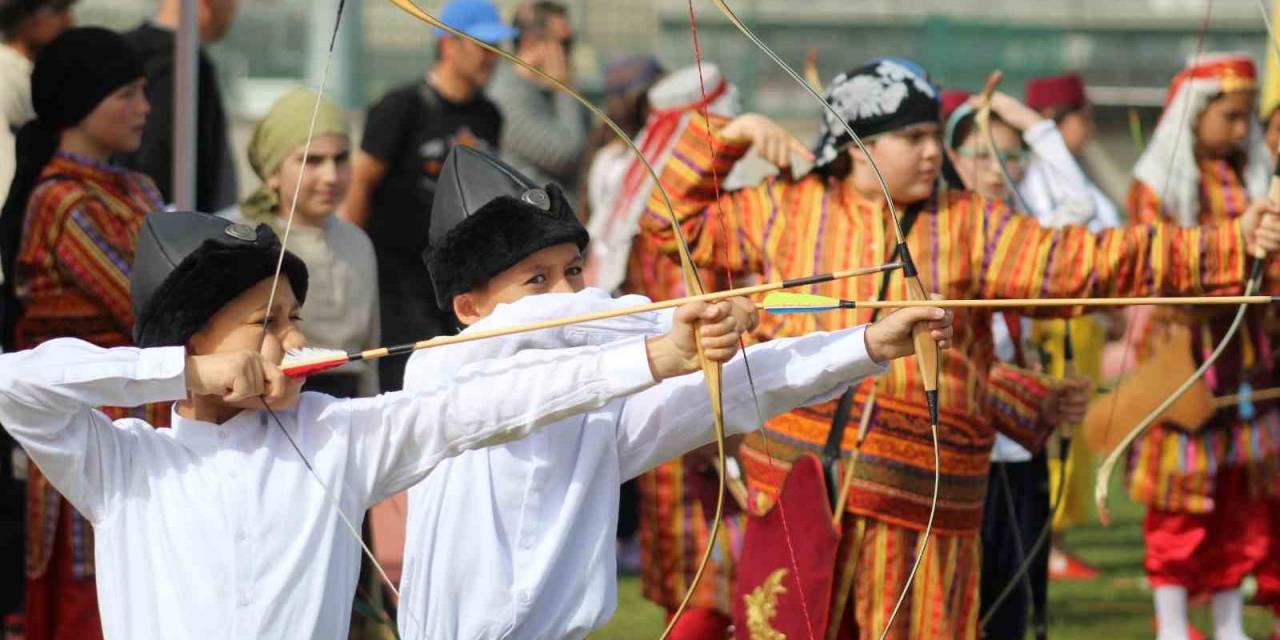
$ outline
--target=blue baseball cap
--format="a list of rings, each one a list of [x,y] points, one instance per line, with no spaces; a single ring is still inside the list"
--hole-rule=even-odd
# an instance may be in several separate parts
[[[489,44],[494,44],[513,39],[517,33],[515,28],[502,21],[497,7],[489,0],[455,0],[445,5],[440,15],[441,22],[458,31]],[[453,35],[444,29],[434,28],[436,37],[444,37]]]

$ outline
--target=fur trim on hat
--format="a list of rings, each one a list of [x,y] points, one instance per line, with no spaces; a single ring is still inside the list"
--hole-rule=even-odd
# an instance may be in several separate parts
[[[433,244],[423,255],[436,293],[437,303],[442,310],[452,310],[452,299],[457,295],[474,289],[537,251],[563,243],[575,243],[580,250],[585,250],[590,237],[558,187],[549,184],[545,189],[550,199],[550,207],[548,211],[517,197],[505,196],[494,199],[448,231],[444,238]]]
[[[279,255],[278,251],[269,251],[253,246],[229,246],[207,239],[198,249],[190,254],[169,274],[147,302],[135,321],[134,338],[138,347],[182,346],[209,321],[216,312],[232,300],[262,280],[273,277]],[[289,280],[299,304],[305,300],[308,286],[308,273],[304,262],[293,254],[285,251],[282,273]]]

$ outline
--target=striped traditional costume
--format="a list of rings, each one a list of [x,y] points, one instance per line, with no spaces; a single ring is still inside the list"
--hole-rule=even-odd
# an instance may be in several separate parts
[[[103,347],[131,346],[134,320],[128,285],[137,234],[145,216],[163,207],[161,196],[149,177],[61,151],[43,169],[28,202],[24,231],[16,266],[17,294],[24,306],[15,331],[18,349],[29,349],[56,337],[76,337]],[[87,521],[62,499],[36,466],[31,464],[28,488],[28,573],[26,619],[28,639],[100,637],[93,559],[93,530]],[[168,426],[170,414],[169,403],[132,408],[103,408],[112,419],[135,415],[156,426]]]
[[[972,194],[941,189],[923,203],[906,239],[926,288],[947,298],[1099,296],[1235,291],[1243,278],[1244,248],[1237,224],[1185,229],[1163,224],[1093,235],[1083,228],[1042,229],[1033,218]],[[847,181],[831,182],[816,173],[796,179],[776,177],[759,186],[724,193],[717,202],[713,174],[724,175],[749,151],[745,143],[718,136],[719,120],[709,133],[696,118],[682,137],[661,176],[699,264],[761,274],[767,281],[887,262],[896,244],[886,207],[854,190]],[[1036,429],[1039,406],[1026,378],[994,362],[989,310],[956,310],[951,348],[943,353],[939,386],[941,482],[934,533],[892,638],[974,638],[978,611],[979,529],[994,432],[1024,435]],[[842,618],[840,635],[873,639],[880,634],[914,562],[930,510],[934,455],[923,389],[915,361],[908,357],[891,363],[888,374],[857,389],[853,422],[875,383],[877,396],[869,434],[862,446],[845,518],[831,618]],[[828,435],[835,402],[791,412],[766,424],[768,443],[753,433],[740,450],[752,492],[775,496],[786,474],[785,460],[820,449]],[[754,337],[763,340],[868,322],[870,309],[823,313],[764,317]],[[848,299],[874,299],[885,275],[817,285],[813,292]],[[671,233],[656,195],[642,224],[651,237],[670,242]],[[886,299],[908,298],[902,275],[891,274]],[[849,454],[857,433],[856,423],[844,431],[844,452]],[[880,74],[912,77],[900,67]]]
[[[1274,402],[1256,402],[1243,412],[1239,406],[1221,409],[1203,425],[1157,424],[1136,443],[1128,460],[1128,484],[1131,497],[1148,508],[1143,531],[1146,543],[1145,567],[1152,587],[1182,587],[1192,596],[1235,590],[1263,557],[1267,544],[1267,494],[1275,483],[1274,469],[1280,447],[1280,419]],[[1251,201],[1264,195],[1269,175],[1269,159],[1255,122],[1235,159],[1196,158],[1193,124],[1209,103],[1221,93],[1254,89],[1256,76],[1251,59],[1237,56],[1209,57],[1177,74],[1170,89],[1164,113],[1146,152],[1137,165],[1128,203],[1131,219],[1138,224],[1167,220],[1184,227],[1235,219],[1244,213]],[[1273,308],[1249,308],[1242,327],[1203,379],[1214,395],[1235,394],[1249,388],[1273,388],[1277,380],[1271,355]],[[1176,325],[1189,330],[1192,356],[1198,366],[1222,340],[1235,313],[1234,309],[1172,309],[1155,312],[1137,354],[1140,362],[1162,346],[1168,327]],[[1280,263],[1269,263],[1263,288],[1274,291]],[[1204,264],[1202,274],[1213,278]]]

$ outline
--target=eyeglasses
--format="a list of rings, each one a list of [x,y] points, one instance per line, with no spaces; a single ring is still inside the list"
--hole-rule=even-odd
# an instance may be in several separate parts
[[[956,154],[962,157],[982,161],[986,161],[990,160],[992,156],[989,149],[985,147],[979,148],[964,146],[955,149]],[[1027,154],[1025,150],[1021,149],[1015,150],[1002,150],[997,153],[1001,163],[1022,163],[1026,160]]]

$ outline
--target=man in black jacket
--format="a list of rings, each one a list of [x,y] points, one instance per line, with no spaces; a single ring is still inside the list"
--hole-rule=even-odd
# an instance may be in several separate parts
[[[124,36],[143,55],[147,82],[147,95],[151,108],[140,149],[124,160],[125,164],[151,176],[167,202],[173,201],[172,166],[174,103],[174,32],[178,25],[180,0],[161,0],[159,10],[153,20],[145,22]],[[196,123],[196,192],[195,209],[202,211],[218,211],[235,203],[237,198],[236,179],[229,140],[228,126],[214,67],[202,48],[198,57],[198,107]],[[222,38],[229,29],[236,10],[236,0],[198,0],[198,26],[202,44],[210,44]]]

